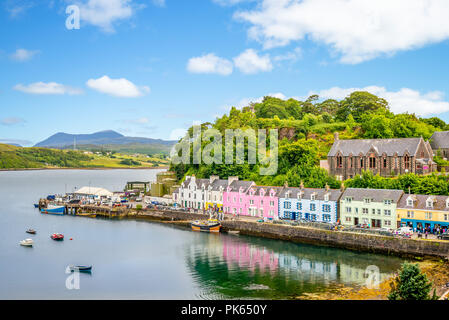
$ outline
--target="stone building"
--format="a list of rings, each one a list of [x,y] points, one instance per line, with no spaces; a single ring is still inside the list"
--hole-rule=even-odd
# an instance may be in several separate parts
[[[408,173],[427,174],[435,171],[437,166],[433,159],[434,155],[430,143],[422,138],[378,139],[370,139],[340,140],[337,132],[334,143],[328,155],[329,173],[341,180],[345,180],[351,178],[365,170],[369,170],[375,174],[385,177]]]
[[[432,136],[430,140],[430,143],[433,151],[436,156],[439,149],[440,151],[440,156],[443,158],[449,159],[449,131],[444,131],[440,132],[435,132]]]

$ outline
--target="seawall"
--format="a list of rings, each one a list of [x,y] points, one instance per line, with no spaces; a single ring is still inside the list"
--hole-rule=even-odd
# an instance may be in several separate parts
[[[416,258],[416,257],[439,258],[449,259],[449,241],[442,241],[419,239],[419,240],[352,232],[323,230],[314,228],[297,226],[291,226],[269,223],[262,223],[227,219],[221,223],[224,231],[233,230],[237,230],[242,234],[309,244],[322,245],[347,249],[352,250],[385,254]],[[207,219],[209,215],[198,214],[176,211],[156,211],[153,210],[141,212],[135,215],[128,216],[151,221],[163,221],[181,225],[188,226],[190,221],[195,220]]]

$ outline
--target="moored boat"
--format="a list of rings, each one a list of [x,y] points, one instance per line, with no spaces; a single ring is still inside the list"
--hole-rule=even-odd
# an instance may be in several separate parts
[[[220,232],[221,225],[219,221],[214,219],[210,219],[206,221],[200,221],[198,220],[191,223],[192,230],[197,231],[208,232],[212,232],[216,233]]]
[[[72,265],[70,266],[69,267],[70,271],[75,272],[75,271],[82,272],[91,272],[92,268],[92,266],[81,266],[83,265],[77,266]]]
[[[94,218],[96,217],[96,214],[94,213],[77,213],[76,216],[80,216]]]
[[[64,215],[65,213],[65,206],[62,206],[48,205],[47,208],[41,208],[41,213],[45,214],[60,215]]]
[[[36,208],[39,208],[39,204],[34,204],[35,209]]]
[[[59,233],[55,233],[51,235],[51,239],[58,241],[60,241],[64,240],[64,235]]]
[[[34,242],[32,239],[27,239],[20,241],[20,245],[22,246],[31,247],[33,246]]]
[[[25,233],[32,234],[36,234],[36,231],[33,229],[29,229],[25,231],[27,232]]]

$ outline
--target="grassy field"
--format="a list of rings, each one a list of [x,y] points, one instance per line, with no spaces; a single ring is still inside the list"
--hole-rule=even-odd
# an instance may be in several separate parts
[[[136,154],[132,155],[117,153],[95,153],[83,151],[63,150],[40,148],[23,148],[4,144],[0,144],[0,169],[31,169],[54,168],[134,168],[163,167],[169,165],[169,160],[164,156],[152,156]]]

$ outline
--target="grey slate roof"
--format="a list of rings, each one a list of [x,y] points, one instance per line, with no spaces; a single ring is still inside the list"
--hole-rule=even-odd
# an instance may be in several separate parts
[[[219,191],[221,186],[222,187],[224,191],[228,185],[228,180],[220,179],[216,179],[218,180],[214,180],[212,184],[211,184],[213,192],[214,191]]]
[[[401,157],[407,150],[410,155],[415,155],[418,149],[419,143],[424,140],[421,138],[402,138],[400,139],[364,139],[342,140],[336,140],[328,154],[329,157],[335,156],[340,150],[343,156],[348,156],[350,155],[357,156],[361,153],[365,155],[369,152],[372,147],[381,156],[384,152],[388,156],[392,156],[396,153]]]
[[[255,185],[250,188],[255,190],[255,195],[259,195],[261,189],[264,189],[266,193],[265,194],[265,195],[269,194],[267,192],[272,189],[275,190],[276,194],[275,195],[277,198],[281,192],[283,188],[282,187],[268,186],[255,186]]]
[[[449,148],[449,131],[444,131],[440,132],[436,132],[432,135],[430,143],[433,150],[438,150],[439,148],[444,149]]]
[[[366,198],[370,198],[375,202],[382,202],[385,200],[391,200],[396,203],[398,203],[404,193],[402,190],[380,189],[375,189],[353,188],[349,188],[344,191],[341,200],[345,199],[347,197],[351,197],[355,201],[362,201]]]
[[[316,200],[324,200],[324,197],[327,192],[329,194],[329,201],[338,201],[342,193],[342,191],[337,189],[330,189],[327,191],[323,188],[322,189],[312,188],[304,188],[302,191],[304,192],[302,196],[303,199],[311,199],[311,196],[314,192],[316,195]],[[289,198],[298,198],[298,195],[301,190],[301,188],[293,187],[284,187],[280,193],[279,196],[281,198],[286,198],[286,197],[287,192],[289,192]]]
[[[243,189],[245,193],[254,183],[253,181],[247,181],[237,180],[235,181],[234,181],[230,184],[231,192],[238,192],[241,186]]]
[[[449,198],[448,196],[444,196],[414,195],[404,194],[401,199],[398,205],[398,208],[405,209],[409,209],[430,210],[445,211],[449,212],[449,208],[446,207],[446,202]],[[434,208],[427,208],[426,202],[429,197],[434,198]],[[413,202],[413,206],[407,206],[407,199],[411,196],[416,200]]]

